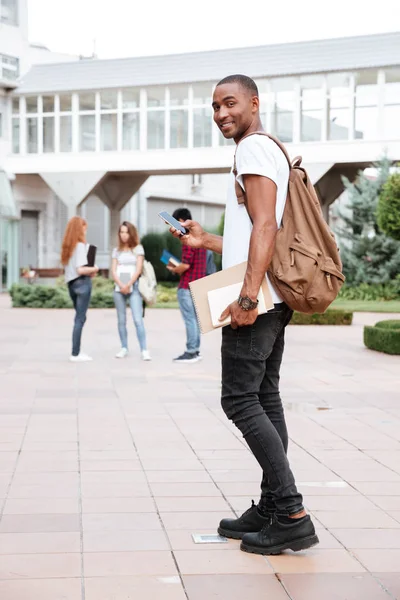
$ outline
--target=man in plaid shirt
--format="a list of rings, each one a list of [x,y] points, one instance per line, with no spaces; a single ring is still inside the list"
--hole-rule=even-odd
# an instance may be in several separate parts
[[[182,262],[177,266],[167,265],[168,270],[180,276],[180,281],[178,289],[178,300],[181,312],[186,328],[186,349],[183,354],[174,359],[174,362],[189,363],[197,362],[201,359],[200,352],[200,332],[194,306],[189,287],[189,283],[206,276],[207,250],[203,248],[194,248],[186,245],[182,247]],[[190,211],[186,208],[176,209],[172,216],[180,222],[192,219]]]

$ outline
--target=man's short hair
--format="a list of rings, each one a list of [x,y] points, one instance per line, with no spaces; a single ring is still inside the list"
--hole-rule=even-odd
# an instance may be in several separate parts
[[[182,221],[192,220],[192,216],[190,211],[186,208],[180,208],[175,210],[172,216],[177,220],[184,220]]]
[[[235,74],[226,77],[217,83],[217,87],[221,85],[232,83],[236,83],[240,85],[247,90],[254,96],[259,96],[258,88],[254,80],[249,77],[245,75],[239,74]]]

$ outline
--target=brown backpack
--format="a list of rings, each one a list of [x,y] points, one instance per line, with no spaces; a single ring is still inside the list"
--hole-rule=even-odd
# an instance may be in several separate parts
[[[345,279],[342,273],[342,265],[334,235],[323,217],[319,200],[305,169],[301,167],[302,157],[297,157],[291,162],[286,149],[280,141],[264,132],[258,131],[244,136],[241,141],[253,134],[265,135],[275,142],[283,152],[288,162],[290,171],[287,197],[281,226],[277,233],[274,254],[268,272],[270,280],[285,303],[294,310],[304,313],[323,313],[336,297]],[[235,178],[235,187],[238,203],[246,205],[246,195]],[[236,179],[236,152],[233,170]]]

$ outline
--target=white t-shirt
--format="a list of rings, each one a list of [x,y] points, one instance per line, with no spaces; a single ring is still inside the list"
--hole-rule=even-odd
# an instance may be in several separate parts
[[[81,242],[78,242],[72,255],[68,263],[65,267],[64,274],[66,283],[67,283],[76,279],[80,276],[77,270],[79,267],[86,266],[88,263],[87,255],[88,245]]]
[[[289,173],[289,166],[286,158],[275,142],[263,135],[252,135],[241,142],[238,147],[236,156],[237,180],[244,190],[243,175],[252,174],[263,176],[272,180],[277,185],[276,212],[277,227],[280,227],[286,201]],[[235,178],[232,172],[229,184],[224,227],[222,263],[223,268],[228,268],[248,260],[248,255],[252,228],[252,224],[246,208],[244,204],[238,204],[235,189]],[[266,275],[274,304],[281,303],[282,299],[274,288]]]
[[[144,256],[145,254],[143,246],[140,244],[134,248],[130,250],[124,251],[119,251],[118,248],[114,248],[112,252],[112,258],[117,260],[117,273],[119,274],[122,272],[129,273],[131,277],[136,270],[137,256]],[[116,283],[115,290],[119,292],[119,287]]]

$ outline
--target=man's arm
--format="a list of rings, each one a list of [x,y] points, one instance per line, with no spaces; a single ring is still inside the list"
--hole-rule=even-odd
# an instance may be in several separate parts
[[[260,288],[273,255],[277,230],[275,209],[276,205],[276,184],[269,178],[257,175],[244,175],[243,179],[246,191],[248,213],[253,223],[253,227],[251,236],[246,274],[240,296],[247,296],[256,301]],[[235,328],[254,324],[258,314],[258,309],[246,311],[241,308],[236,300],[221,314],[220,321],[224,321],[230,314],[231,320],[231,326]]]
[[[276,184],[269,178],[257,175],[244,175],[243,178],[246,191],[248,213],[253,223],[248,259],[248,264],[241,295],[250,297],[254,301],[256,300],[262,283],[271,261],[274,252],[277,229],[276,218]]]
[[[170,264],[167,265],[167,269],[171,272],[180,276],[190,268],[190,265],[183,262],[178,265],[174,265]]]
[[[200,224],[191,220],[189,220],[181,224],[189,231],[186,235],[181,235],[175,228],[171,227],[169,231],[185,245],[196,248],[203,248],[211,250],[214,252],[222,255],[223,237],[209,233],[204,231]]]

